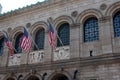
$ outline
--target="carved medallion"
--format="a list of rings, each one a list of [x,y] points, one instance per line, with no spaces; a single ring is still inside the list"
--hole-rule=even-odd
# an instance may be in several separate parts
[[[103,4],[100,5],[100,9],[103,10],[105,10],[107,7],[107,5],[103,3]]]
[[[30,28],[31,24],[32,23],[27,23],[26,26],[28,28]]]
[[[76,17],[78,14],[78,12],[77,11],[73,11],[71,14],[72,17]]]

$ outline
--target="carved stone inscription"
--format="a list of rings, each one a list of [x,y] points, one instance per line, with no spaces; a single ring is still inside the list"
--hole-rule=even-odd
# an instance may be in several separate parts
[[[20,65],[21,58],[21,54],[14,54],[13,56],[9,56],[8,66]]]
[[[54,61],[59,60],[69,59],[70,57],[70,52],[69,47],[62,47],[64,48],[59,48],[55,51],[54,52]]]
[[[42,51],[33,51],[35,52],[31,52],[29,55],[29,64],[36,63],[38,63],[43,62],[44,56],[44,52]]]

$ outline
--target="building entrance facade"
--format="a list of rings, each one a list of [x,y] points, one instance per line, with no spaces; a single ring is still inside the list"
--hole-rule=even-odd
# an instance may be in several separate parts
[[[67,76],[63,74],[57,74],[54,76],[53,77],[51,80],[69,80]]]
[[[34,76],[30,76],[27,80],[40,80],[38,77]]]
[[[9,78],[6,80],[16,80],[13,78]]]

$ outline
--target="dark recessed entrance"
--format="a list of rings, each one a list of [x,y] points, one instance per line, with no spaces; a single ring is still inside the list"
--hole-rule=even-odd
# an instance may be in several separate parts
[[[52,79],[53,80],[69,80],[68,77],[63,74],[59,74],[55,75]]]
[[[6,80],[16,80],[13,78],[9,78]]]
[[[39,78],[35,76],[31,76],[26,80],[39,80]]]

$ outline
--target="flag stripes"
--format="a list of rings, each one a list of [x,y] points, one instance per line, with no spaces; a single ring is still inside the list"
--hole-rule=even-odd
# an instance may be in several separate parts
[[[12,57],[13,53],[14,55],[14,47],[11,41],[4,35],[4,37],[5,43],[8,48]]]
[[[57,35],[56,29],[55,31],[51,23],[49,23],[49,39],[50,37],[49,41],[50,45],[55,49],[56,49],[56,45]]]
[[[49,32],[50,38],[49,42],[51,46],[54,46],[52,47],[56,48],[56,33]]]
[[[30,36],[25,28],[24,29],[24,33],[22,37],[21,44],[20,44],[22,49],[29,53],[32,46],[32,40],[31,36]]]

